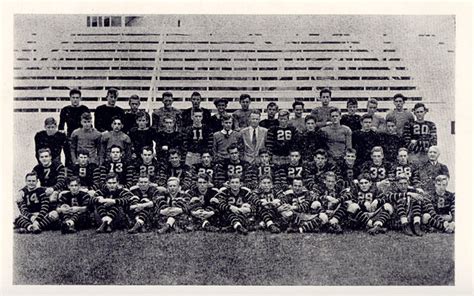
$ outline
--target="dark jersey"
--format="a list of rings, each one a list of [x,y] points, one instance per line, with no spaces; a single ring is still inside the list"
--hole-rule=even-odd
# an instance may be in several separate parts
[[[201,163],[196,163],[198,164],[193,165],[191,175],[192,173],[192,180],[195,181],[197,180],[198,174],[204,174],[204,173],[208,174],[211,178],[211,182],[214,183],[215,171],[216,171],[215,166],[216,165],[212,163],[208,166],[205,165]]]
[[[344,188],[347,188],[353,186],[353,181],[358,178],[358,177],[360,173],[360,167],[354,164],[350,165],[345,161],[343,160],[338,163],[336,168],[338,176],[338,184]]]
[[[159,211],[160,210],[170,207],[177,207],[182,209],[184,213],[188,212],[188,206],[190,199],[190,195],[183,191],[179,191],[175,196],[172,196],[169,192],[165,192],[158,194],[156,201],[156,207]]]
[[[252,178],[249,178],[249,184],[247,184],[247,187],[254,189],[258,187],[259,181],[261,177],[266,176],[270,176],[275,183],[276,179],[276,173],[278,168],[279,167],[272,163],[267,165],[265,164],[255,163],[257,164],[252,165],[250,169],[248,170],[252,171]]]
[[[123,123],[123,127],[122,131],[128,134],[129,134],[129,131],[133,128],[138,128],[138,126],[136,122],[136,113],[133,113],[129,110],[124,113]],[[146,126],[149,128],[151,124],[151,118],[149,113],[145,112],[142,113],[144,113],[146,118],[147,118],[147,122]]]
[[[116,161],[108,161],[103,164],[100,168],[101,182],[101,186],[105,185],[105,181],[107,174],[112,173],[116,173],[118,176],[118,183],[126,188],[130,188],[133,184],[134,180],[134,167],[126,162],[122,160]]]
[[[386,179],[393,179],[393,176],[391,176],[392,171],[392,165],[389,163],[384,161],[379,165],[374,164],[372,161],[368,161],[362,165],[361,172],[362,174],[367,173],[370,177],[370,181],[375,182],[379,182]]]
[[[316,165],[316,162],[308,163],[306,167],[306,173],[304,174],[305,180],[304,178],[304,183],[305,187],[309,190],[312,190],[313,188],[317,188],[320,186],[322,186],[322,182],[324,178],[324,174],[329,171],[337,173],[336,172],[337,169],[334,163],[330,161],[327,161],[324,165],[320,167]]]
[[[407,122],[404,127],[403,136],[405,144],[408,148],[412,140],[416,140],[416,144],[410,147],[410,152],[421,152],[426,153],[430,146],[437,145],[437,129],[435,123],[428,121],[419,122],[415,121],[413,122]]]
[[[150,128],[143,130],[141,130],[135,127],[134,127],[128,132],[132,145],[132,150],[136,155],[138,158],[141,153],[142,148],[146,146],[153,148],[153,141],[156,137],[155,135],[156,133],[154,129]]]
[[[197,153],[201,153],[205,151],[211,151],[213,140],[213,133],[208,127],[204,125],[200,127],[189,126],[185,127],[183,133],[183,139],[184,151],[188,152]]]
[[[437,194],[436,191],[433,191],[428,194],[435,210],[437,214],[442,215],[448,215],[450,214],[453,218],[454,221],[455,211],[455,194],[451,192],[447,191],[443,194]]]
[[[410,186],[419,187],[420,185],[420,177],[418,168],[413,165],[409,163],[405,164],[401,164],[397,162],[392,165],[392,171],[390,175],[394,179],[399,176],[404,175],[408,177],[409,184]]]
[[[230,188],[226,188],[222,189],[220,193],[216,197],[219,201],[217,206],[220,211],[225,212],[230,211],[231,206],[241,207],[244,203],[251,204],[250,200],[252,196],[252,193],[249,188],[241,187],[238,192],[233,192]]]
[[[397,160],[398,152],[399,148],[405,147],[405,144],[403,138],[397,134],[393,134],[381,133],[380,135],[379,133],[380,141],[381,145],[383,149],[385,159],[390,162],[393,162]]]
[[[296,212],[300,213],[304,213],[308,212],[310,207],[310,203],[313,199],[313,197],[310,191],[304,190],[302,192],[296,193],[291,189],[283,192],[281,199],[283,203],[295,206],[297,207],[295,211]]]
[[[389,201],[387,197],[379,190],[378,190],[376,186],[373,186],[366,191],[361,190],[359,186],[355,186],[350,189],[352,190],[344,191],[341,195],[341,201],[351,201],[356,203],[360,206],[363,211],[370,211],[366,206],[366,202],[372,204],[376,199],[378,203],[378,207],[383,206],[383,204]]]
[[[64,130],[65,125],[67,125],[67,130],[66,134],[69,138],[74,130],[81,127],[81,114],[90,112],[87,106],[82,105],[75,107],[69,105],[61,109],[60,114],[60,118],[58,128],[60,130]]]
[[[149,177],[149,181],[153,183],[157,183],[158,182],[159,174],[161,166],[155,158],[153,158],[151,163],[149,164],[145,164],[142,159],[138,160],[135,165],[134,172],[135,181],[133,182],[135,183],[137,182],[139,177],[143,175],[147,175]]]
[[[99,131],[102,132],[107,131],[111,131],[112,129],[111,125],[112,123],[112,118],[114,117],[118,117],[122,120],[123,120],[124,114],[124,110],[121,108],[117,106],[112,107],[105,105],[101,105],[96,108],[95,113],[94,127]]]
[[[342,115],[340,123],[342,125],[348,126],[351,130],[352,132],[362,129],[361,124],[360,119],[361,121],[361,116],[356,114],[351,115],[349,114],[345,114],[343,115]]]
[[[102,188],[96,192],[94,196],[91,200],[92,205],[93,204],[98,204],[98,200],[100,196],[101,197],[109,199],[114,199],[116,202],[116,206],[128,206],[130,203],[132,197],[132,193],[129,190],[121,188],[117,188],[116,190],[112,191],[106,188]]]
[[[356,151],[357,160],[357,164],[362,164],[367,161],[371,160],[370,156],[372,148],[376,146],[380,146],[380,139],[379,134],[371,130],[366,132],[361,130],[357,130],[352,135],[352,146]]]
[[[90,197],[88,193],[81,191],[74,195],[69,191],[63,191],[59,194],[58,201],[58,205],[60,206],[65,204],[72,207],[74,206],[81,207],[85,206],[89,207],[90,205]]]
[[[189,196],[191,199],[189,205],[189,209],[190,211],[194,211],[200,209],[212,210],[213,206],[210,202],[211,198],[215,197],[220,192],[215,188],[208,188],[205,193],[200,192],[198,188],[194,187],[194,188],[190,189],[186,192]]]
[[[342,199],[341,195],[344,189],[340,186],[335,186],[335,188],[328,188],[327,186],[323,185],[316,188],[315,187],[314,194],[315,192],[314,198],[316,198],[312,201],[316,200],[320,202],[321,204],[321,209],[324,210],[335,210],[337,206],[341,204]],[[336,198],[337,202],[335,203],[329,201],[328,197]]]
[[[39,216],[44,217],[48,213],[49,209],[49,200],[44,193],[46,188],[42,187],[37,187],[30,191],[26,186],[19,191],[20,197],[17,201],[18,208],[21,214],[22,215],[29,219],[32,215],[32,213],[39,213]]]
[[[34,139],[35,143],[36,158],[39,160],[38,150],[42,148],[49,148],[51,151],[51,156],[53,160],[60,162],[61,151],[63,151],[65,155],[66,160],[70,160],[70,151],[69,142],[67,137],[64,133],[60,132],[56,132],[55,134],[51,136],[47,135],[46,131],[41,131],[36,134]]]
[[[130,189],[132,196],[130,200],[130,204],[133,205],[137,204],[146,203],[150,201],[154,201],[158,198],[159,193],[158,189],[154,186],[147,186],[149,187],[145,190],[141,190],[138,186],[132,186]]]
[[[62,190],[65,186],[66,169],[61,163],[53,161],[49,167],[45,167],[41,164],[36,165],[32,170],[37,173],[40,184],[43,187],[52,187],[56,191]]]
[[[158,161],[168,159],[168,153],[170,149],[175,149],[179,151],[182,156],[184,151],[182,150],[183,146],[182,134],[176,131],[169,133],[162,131],[156,133],[155,141],[156,143],[156,153]]]
[[[313,161],[313,154],[316,150],[321,149],[327,150],[327,146],[325,138],[322,133],[318,130],[319,131],[306,131],[302,133],[298,134],[296,147],[295,148],[299,150],[304,161]]]
[[[234,175],[238,175],[241,177],[241,181],[245,186],[249,186],[251,182],[252,178],[251,174],[253,173],[250,169],[250,164],[247,162],[242,160],[234,162],[229,159],[224,159],[216,164],[216,169],[215,182],[216,187],[222,187],[226,181],[228,181],[230,176]]]
[[[175,177],[179,179],[181,188],[185,190],[189,189],[192,184],[192,180],[191,171],[188,165],[182,164],[176,167],[170,164],[160,166],[160,170],[158,180],[158,186],[166,186],[167,180],[171,177]]]
[[[288,156],[291,150],[296,146],[296,141],[298,136],[296,128],[289,126],[285,128],[276,126],[269,128],[267,135],[266,147],[272,155],[281,156]]]
[[[277,119],[265,119],[260,121],[259,125],[262,127],[269,129],[274,126],[279,126],[279,120]]]
[[[293,184],[293,180],[296,178],[304,180],[308,171],[301,160],[296,164],[287,164],[281,165],[276,169],[275,182],[275,186],[281,190],[286,190],[289,186]]]
[[[86,166],[82,166],[78,164],[71,166],[67,169],[67,175],[68,177],[72,176],[76,176],[80,178],[80,185],[87,188],[92,189],[98,189],[98,185],[100,182],[100,170],[95,163],[90,163]]]

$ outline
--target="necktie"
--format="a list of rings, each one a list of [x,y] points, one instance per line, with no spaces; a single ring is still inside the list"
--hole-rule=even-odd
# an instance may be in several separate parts
[[[252,139],[252,143],[253,147],[256,147],[257,145],[256,130],[254,127],[253,132]]]

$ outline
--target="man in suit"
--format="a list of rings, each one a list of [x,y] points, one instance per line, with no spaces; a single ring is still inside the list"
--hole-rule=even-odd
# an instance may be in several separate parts
[[[183,128],[184,128],[193,124],[193,114],[197,111],[202,112],[203,117],[202,120],[202,124],[208,126],[210,122],[211,115],[211,111],[207,109],[203,108],[200,107],[201,101],[201,96],[199,92],[193,92],[191,96],[191,99],[192,107],[184,110],[182,112],[182,118]]]
[[[267,137],[267,129],[263,127],[259,126],[260,119],[261,115],[259,110],[252,110],[250,117],[250,126],[242,129],[241,133],[243,141],[243,145],[244,151],[243,150],[244,157],[243,159],[253,165],[259,154],[259,151],[263,148],[265,148],[265,144]]]

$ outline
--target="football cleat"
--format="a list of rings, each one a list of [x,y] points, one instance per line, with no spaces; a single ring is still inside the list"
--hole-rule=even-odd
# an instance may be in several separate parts
[[[378,225],[377,225],[373,227],[368,230],[368,232],[370,235],[374,235],[382,233],[385,233],[386,231],[386,229]]]
[[[298,228],[293,227],[289,227],[286,231],[288,233],[298,233],[300,232]]]
[[[207,223],[203,228],[204,231],[209,232],[218,232],[219,230],[219,228],[210,224],[211,223]]]
[[[157,233],[162,234],[167,233],[171,231],[171,228],[169,224],[165,224],[163,227],[157,230]]]
[[[422,232],[420,227],[420,223],[414,223],[412,226],[413,233],[417,236],[423,236],[423,232]]]
[[[338,224],[331,224],[329,227],[329,232],[336,234],[342,234],[343,232],[342,227]]]
[[[105,221],[104,220],[96,231],[98,233],[105,233],[107,229],[108,223]]]
[[[243,235],[247,235],[248,234],[248,230],[241,225],[239,225],[236,227],[236,231],[241,234]]]
[[[408,223],[406,223],[402,225],[402,231],[405,235],[412,236],[414,235],[410,226]]]
[[[128,233],[131,234],[135,234],[139,232],[141,230],[142,226],[140,223],[136,222],[132,228],[128,230]]]
[[[277,234],[281,232],[280,228],[274,224],[272,224],[267,228],[269,229],[271,233]]]
[[[113,230],[110,224],[111,223],[107,223],[107,226],[105,231],[108,233],[114,232],[113,231]]]

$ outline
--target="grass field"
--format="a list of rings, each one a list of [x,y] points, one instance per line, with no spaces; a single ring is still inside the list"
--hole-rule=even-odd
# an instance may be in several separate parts
[[[98,235],[91,229],[71,235],[62,235],[58,232],[46,232],[40,235],[14,235],[14,260],[13,283],[29,285],[47,284],[154,285],[365,285],[454,285],[454,235],[430,233],[421,238],[410,237],[394,232],[374,237],[362,232],[350,232],[340,236],[329,234],[284,234],[274,235],[262,232],[254,232],[245,237],[234,233],[207,233],[201,232],[159,235],[155,233],[129,235],[121,230],[108,235]]]

